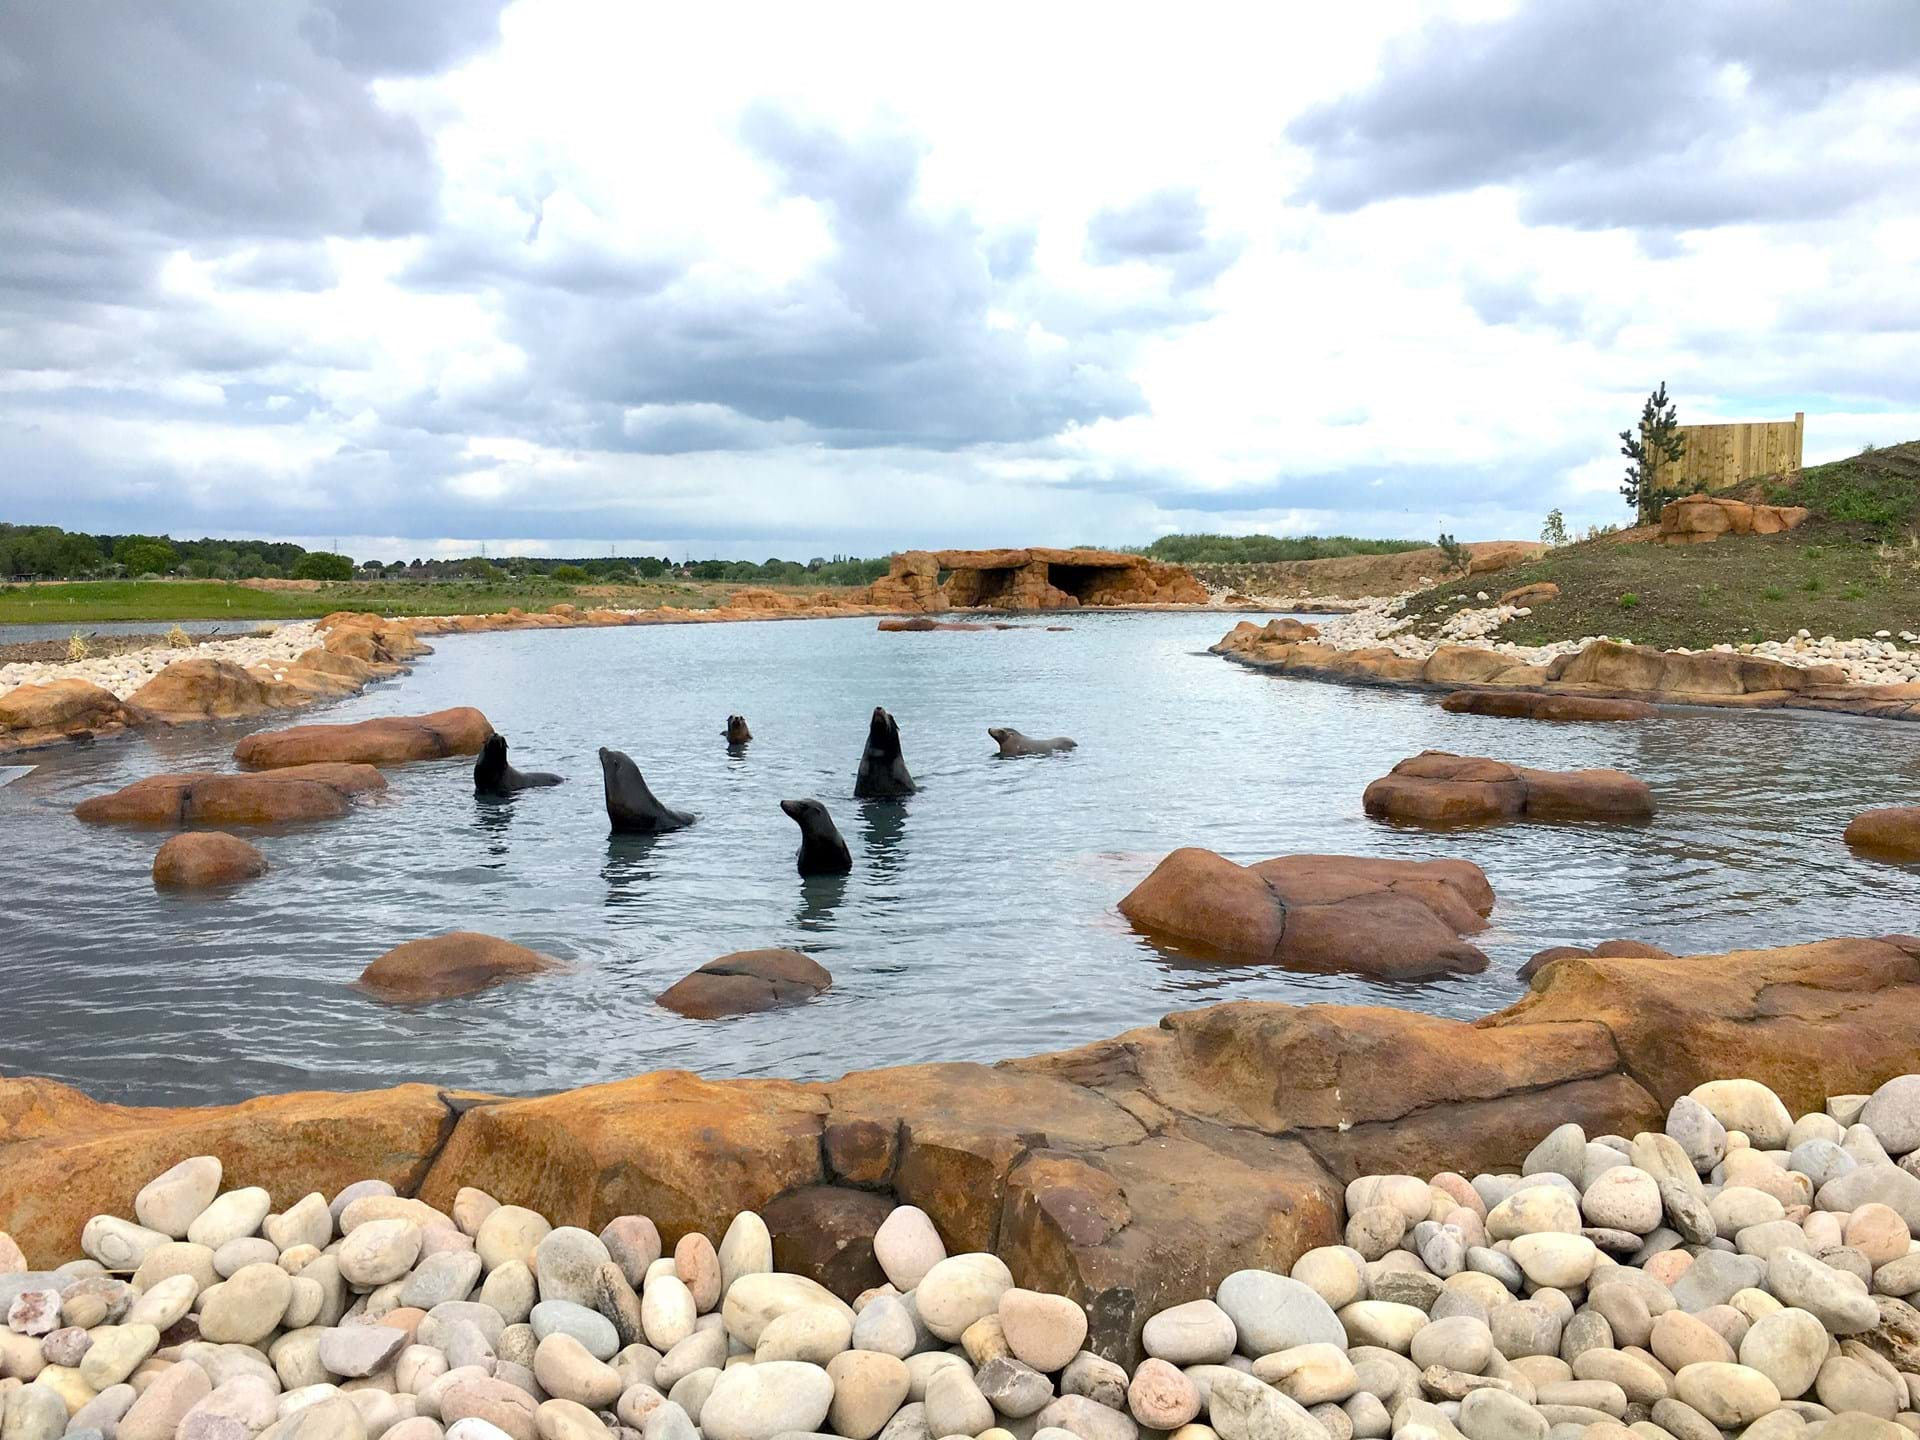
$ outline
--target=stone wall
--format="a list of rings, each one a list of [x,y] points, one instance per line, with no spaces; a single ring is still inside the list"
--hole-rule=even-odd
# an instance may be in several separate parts
[[[879,1278],[863,1245],[889,1201],[915,1203],[932,1215],[950,1251],[996,1249],[1021,1284],[1068,1293],[1089,1306],[1092,1349],[1127,1355],[1146,1317],[1248,1265],[1284,1270],[1302,1250],[1340,1240],[1342,1184],[1362,1173],[1511,1170],[1554,1125],[1575,1120],[1591,1135],[1656,1129],[1672,1100],[1707,1079],[1748,1075],[1768,1083],[1796,1113],[1912,1070],[1920,1017],[1920,938],[1896,936],[1673,960],[1564,958],[1543,968],[1520,1003],[1472,1024],[1389,1008],[1243,1002],[1184,1012],[1092,1046],[993,1065],[930,1064],[856,1073],[833,1082],[713,1081],[672,1070],[535,1099],[507,1100],[411,1084],[377,1092],[275,1096],[232,1106],[174,1110],[107,1106],[48,1080],[0,1079],[0,1223],[39,1265],[75,1254],[81,1225],[94,1213],[126,1214],[143,1181],[191,1154],[220,1155],[229,1185],[264,1184],[283,1197],[378,1177],[445,1209],[462,1184],[594,1230],[622,1212],[651,1215],[669,1246],[690,1230],[718,1236],[739,1209],[768,1217],[785,1262],[850,1294]]]

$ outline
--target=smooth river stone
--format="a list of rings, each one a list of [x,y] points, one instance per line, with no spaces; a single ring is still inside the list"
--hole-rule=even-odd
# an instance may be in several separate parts
[[[1859,1123],[1866,1124],[1890,1155],[1901,1156],[1920,1148],[1920,1075],[1908,1074],[1887,1081],[1871,1095],[1860,1113]]]
[[[1707,1173],[1725,1157],[1727,1143],[1726,1128],[1715,1115],[1690,1094],[1677,1097],[1668,1115],[1664,1130],[1681,1148],[1698,1173]]]
[[[571,1334],[596,1360],[609,1361],[620,1349],[617,1332],[611,1322],[597,1312],[571,1302],[561,1301],[543,1301],[533,1307],[529,1320],[535,1335],[540,1341],[555,1333]]]
[[[1745,1365],[1709,1362],[1687,1366],[1674,1377],[1675,1398],[1690,1406],[1722,1429],[1740,1429],[1779,1407],[1781,1399],[1778,1389],[1764,1373]]]
[[[557,1331],[540,1341],[534,1357],[533,1372],[543,1389],[550,1395],[598,1410],[611,1407],[626,1388],[618,1371],[591,1355],[572,1335]]]
[[[483,1420],[507,1433],[511,1440],[536,1440],[537,1430],[535,1419],[537,1403],[532,1395],[506,1382],[476,1372],[443,1385],[438,1396],[442,1422],[451,1429],[455,1422],[471,1417]]]
[[[1289,1277],[1307,1286],[1335,1311],[1366,1296],[1367,1289],[1361,1256],[1344,1246],[1325,1246],[1308,1250],[1295,1261]]]
[[[213,1156],[198,1156],[183,1160],[147,1183],[134,1197],[134,1215],[140,1224],[176,1239],[186,1238],[191,1224],[210,1206],[218,1194],[223,1172],[221,1161]]]
[[[1344,1400],[1355,1392],[1360,1382],[1354,1365],[1341,1346],[1314,1342],[1264,1356],[1254,1362],[1252,1372],[1255,1377],[1271,1385],[1288,1398],[1305,1407]]]
[[[330,1373],[346,1378],[358,1378],[370,1375],[388,1366],[408,1341],[405,1330],[377,1324],[326,1328],[318,1338],[318,1354],[321,1362]]]
[[[675,1274],[693,1295],[697,1310],[702,1314],[711,1311],[717,1303],[722,1292],[721,1272],[717,1252],[707,1236],[697,1231],[682,1236],[675,1246],[674,1257]]]
[[[1836,1335],[1848,1335],[1871,1329],[1879,1322],[1878,1307],[1861,1285],[1850,1277],[1801,1252],[1785,1249],[1776,1252],[1766,1266],[1766,1289],[1786,1305],[1812,1313],[1827,1330]]]
[[[423,1238],[422,1228],[415,1221],[397,1217],[366,1222],[359,1225],[342,1241],[337,1254],[341,1274],[349,1284],[364,1288],[380,1286],[398,1280],[411,1269],[419,1255]]]
[[[1589,1225],[1622,1230],[1643,1236],[1660,1226],[1663,1210],[1658,1183],[1651,1175],[1629,1164],[1623,1164],[1606,1170],[1594,1179],[1583,1194],[1580,1208]]]
[[[1578,1234],[1532,1233],[1516,1237],[1510,1244],[1510,1254],[1535,1286],[1568,1289],[1585,1283],[1599,1259],[1599,1253],[1592,1241]]]
[[[221,1194],[202,1210],[188,1226],[186,1239],[215,1251],[229,1241],[255,1235],[271,1209],[271,1196],[262,1187],[244,1187]]]
[[[508,1325],[524,1323],[537,1299],[537,1282],[525,1263],[517,1260],[504,1263],[488,1273],[481,1286],[479,1302],[496,1311]]]
[[[849,1348],[852,1323],[843,1310],[825,1306],[808,1306],[791,1311],[777,1318],[766,1327],[754,1352],[754,1364],[776,1361],[799,1361],[824,1366],[830,1359]]]
[[[1036,1413],[1056,1398],[1052,1381],[1010,1355],[993,1358],[980,1368],[975,1377],[976,1384],[998,1414],[1015,1419],[1023,1419]]]
[[[835,1388],[826,1421],[835,1433],[852,1440],[872,1440],[905,1402],[910,1382],[906,1364],[896,1356],[857,1350],[835,1356],[825,1369]]]
[[[90,1332],[92,1342],[79,1366],[80,1376],[93,1391],[98,1392],[128,1379],[159,1345],[160,1332],[149,1324],[124,1324],[116,1326],[101,1326]]]
[[[767,1440],[786,1431],[815,1432],[826,1419],[835,1395],[834,1381],[823,1368],[808,1364],[784,1361],[738,1367],[721,1373],[702,1405],[698,1423],[705,1440]]]
[[[1497,1389],[1483,1388],[1470,1391],[1460,1402],[1457,1424],[1460,1431],[1469,1440],[1546,1440],[1549,1430],[1548,1422],[1534,1407],[1515,1395]]]
[[[1215,1375],[1208,1396],[1209,1423],[1222,1440],[1328,1440],[1327,1433],[1300,1405],[1248,1374],[1224,1368]],[[1056,1407],[1050,1406],[1039,1417],[1044,1421]],[[1117,1440],[1133,1440],[1131,1428]],[[1094,1440],[1080,1430],[1083,1440]]]
[[[1783,1147],[1792,1129],[1793,1119],[1786,1107],[1771,1089],[1754,1079],[1734,1078],[1705,1082],[1690,1092],[1691,1097],[1707,1109],[1730,1132],[1742,1132],[1755,1149],[1769,1150]]]
[[[1314,1289],[1297,1280],[1267,1271],[1249,1269],[1231,1273],[1218,1285],[1215,1300],[1234,1323],[1239,1350],[1250,1358],[1313,1343],[1347,1344],[1346,1330],[1332,1308]]]
[[[1739,1345],[1739,1362],[1768,1376],[1783,1397],[1794,1400],[1811,1389],[1829,1350],[1829,1335],[1819,1317],[1800,1308],[1786,1308],[1760,1318],[1752,1324]]]
[[[1129,1386],[1128,1395],[1129,1411],[1138,1422],[1150,1430],[1170,1432],[1192,1421],[1199,1413],[1201,1406],[1200,1394],[1193,1381],[1171,1364],[1156,1358],[1149,1358],[1140,1364]]]
[[[1224,1363],[1234,1352],[1238,1333],[1232,1319],[1212,1299],[1201,1299],[1168,1308],[1150,1317],[1143,1330],[1142,1345],[1147,1354],[1180,1366],[1201,1363]]]
[[[1067,1297],[1015,1287],[1000,1294],[997,1312],[1007,1345],[1018,1360],[1045,1374],[1060,1371],[1079,1352],[1089,1330],[1086,1314],[1079,1304]]]
[[[640,1304],[640,1319],[646,1342],[658,1350],[667,1351],[693,1333],[699,1312],[692,1292],[676,1275],[656,1274],[645,1281]]]
[[[115,1217],[99,1215],[89,1219],[82,1230],[81,1247],[84,1253],[110,1271],[129,1273],[136,1271],[147,1255],[158,1246],[169,1243],[171,1236]]]
[[[742,1211],[735,1215],[717,1249],[722,1295],[742,1275],[772,1272],[774,1266],[771,1235],[763,1219],[754,1211]]]
[[[851,1335],[851,1344],[855,1351],[872,1351],[892,1355],[903,1360],[913,1353],[918,1344],[919,1332],[909,1308],[898,1296],[882,1295],[872,1300],[858,1313]]]
[[[465,1299],[480,1281],[483,1264],[478,1254],[471,1251],[445,1251],[422,1260],[404,1280],[399,1297],[402,1305],[428,1311],[445,1302]]]
[[[1557,1187],[1546,1185],[1533,1185],[1516,1192],[1492,1208],[1487,1218],[1486,1229],[1490,1240],[1511,1240],[1524,1234],[1553,1232],[1577,1234],[1582,1224],[1580,1209],[1574,1198]]]
[[[491,1271],[511,1261],[529,1262],[539,1244],[552,1229],[550,1223],[536,1212],[519,1206],[503,1205],[486,1215],[475,1236],[475,1248],[487,1270]]]
[[[767,1325],[780,1315],[807,1305],[839,1306],[851,1317],[852,1309],[825,1287],[805,1276],[781,1272],[746,1274],[730,1288],[723,1300],[721,1313],[727,1330],[734,1340],[747,1347],[755,1347]]]
[[[973,1253],[949,1257],[936,1263],[914,1288],[917,1311],[923,1324],[939,1339],[956,1342],[973,1322],[996,1312],[1001,1296],[1012,1287],[1012,1277],[1005,1263],[993,1254]]]
[[[943,1370],[929,1381],[924,1402],[929,1429],[938,1435],[977,1435],[994,1425],[994,1412],[969,1371],[962,1366]]]
[[[532,1268],[537,1278],[540,1300],[560,1300],[591,1307],[596,1297],[598,1267],[612,1258],[607,1246],[594,1234],[574,1226],[560,1226],[542,1236],[535,1248]]]
[[[1472,1375],[1479,1375],[1487,1369],[1494,1352],[1493,1338],[1487,1322],[1470,1316],[1458,1316],[1431,1322],[1412,1336],[1409,1349],[1410,1358],[1420,1367],[1436,1366]]]
[[[629,1215],[617,1217],[605,1226],[599,1236],[613,1261],[620,1266],[629,1284],[637,1288],[642,1286],[647,1270],[661,1256],[661,1240],[657,1228],[652,1220],[644,1216]]]
[[[728,1336],[723,1326],[696,1330],[672,1348],[657,1362],[652,1383],[663,1392],[670,1391],[679,1380],[699,1369],[724,1367],[728,1356]]]
[[[872,1243],[876,1259],[890,1282],[903,1293],[916,1289],[935,1265],[949,1257],[931,1218],[917,1206],[896,1206],[876,1229]]]
[[[187,1315],[200,1292],[200,1286],[192,1275],[180,1274],[158,1281],[132,1302],[125,1316],[125,1322],[147,1324],[164,1333]]]
[[[1911,1227],[1920,1228],[1920,1178],[1892,1164],[1864,1163],[1853,1170],[1825,1183],[1818,1192],[1817,1204],[1822,1211],[1851,1211],[1869,1203],[1884,1204],[1896,1211]]]
[[[220,1285],[201,1295],[200,1329],[202,1338],[214,1343],[256,1344],[272,1333],[286,1313],[292,1297],[292,1278],[276,1265],[261,1264],[245,1267]]]
[[[282,1213],[268,1216],[262,1223],[262,1234],[279,1248],[282,1254],[306,1244],[322,1249],[333,1239],[333,1216],[324,1196],[318,1192],[311,1192]]]

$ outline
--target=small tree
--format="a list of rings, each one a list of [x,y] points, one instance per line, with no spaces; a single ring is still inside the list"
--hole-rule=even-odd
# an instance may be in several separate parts
[[[303,554],[293,567],[293,578],[307,580],[330,581],[345,581],[353,579],[354,567],[350,557],[332,552],[314,551]]]
[[[1630,460],[1620,492],[1635,512],[1637,523],[1646,524],[1656,520],[1665,497],[1657,477],[1661,465],[1681,460],[1685,449],[1684,439],[1678,434],[1677,405],[1669,401],[1664,380],[1645,402],[1637,430],[1620,431],[1621,454]]]
[[[573,585],[589,583],[593,578],[585,568],[571,564],[563,564],[555,568],[551,573],[551,578],[560,583]]]
[[[1562,511],[1557,507],[1550,510],[1543,525],[1541,536],[1543,543],[1552,548],[1558,548],[1571,543],[1571,538],[1565,523]]]
[[[1442,532],[1438,535],[1437,546],[1442,552],[1450,574],[1466,574],[1470,572],[1471,564],[1471,556],[1467,548],[1448,533]]]

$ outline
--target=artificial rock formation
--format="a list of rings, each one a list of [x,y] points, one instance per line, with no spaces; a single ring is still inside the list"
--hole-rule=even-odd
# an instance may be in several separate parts
[[[564,969],[562,962],[515,943],[479,933],[461,931],[402,943],[366,966],[355,985],[375,998],[394,1003],[418,1003],[469,995],[507,981]]]
[[[1120,912],[1148,936],[1235,960],[1263,960],[1313,972],[1350,971],[1395,979],[1486,968],[1486,955],[1459,937],[1482,929],[1494,896],[1480,867],[1460,860],[1411,861],[1324,855],[1285,856],[1244,867],[1204,849],[1189,847],[1171,853],[1119,905]]]
[[[1461,690],[1447,695],[1441,702],[1441,708],[1449,712],[1506,718],[1523,718],[1553,721],[1589,721],[1610,722],[1649,719],[1659,714],[1654,707],[1644,702],[1579,695],[1552,694],[1532,691],[1501,691]]]
[[[217,831],[184,832],[169,838],[157,851],[152,871],[155,887],[192,889],[235,884],[267,873],[268,860],[257,847],[235,836]]]
[[[705,963],[660,994],[657,1003],[690,1019],[712,1019],[758,1012],[800,1004],[831,987],[831,974],[804,954],[784,949],[762,949],[729,954]]]
[[[1065,550],[1034,548],[978,551],[904,552],[891,558],[889,575],[868,589],[868,602],[904,610],[934,612],[953,607],[986,607],[1011,610],[1047,610],[1095,606],[1117,606],[1209,603],[1207,591],[1185,568],[1120,553],[1086,549]],[[938,580],[941,570],[949,573],[944,585]]]
[[[1658,539],[1663,544],[1693,544],[1713,542],[1723,535],[1778,534],[1799,527],[1812,513],[1805,507],[1759,504],[1701,493],[1668,501],[1661,510]]]
[[[104,688],[79,679],[61,679],[42,684],[21,685],[0,695],[0,753],[36,748],[66,740],[85,740],[142,722],[138,712]]]
[[[1653,798],[1645,783],[1618,770],[1547,771],[1511,766],[1496,760],[1428,751],[1395,764],[1391,773],[1369,784],[1362,798],[1365,811],[1374,817],[1416,824],[1444,826],[1523,820],[1642,820],[1653,814]]]
[[[418,716],[381,717],[353,723],[304,725],[248,735],[234,749],[234,759],[248,769],[269,769],[323,762],[389,765],[478,753],[494,730],[483,713],[474,707],[457,707]]]
[[[1845,829],[1844,838],[1849,845],[1866,852],[1896,860],[1920,860],[1920,807],[1904,806],[1877,809],[1864,812],[1854,818]]]
[[[1624,958],[1644,958],[1670,960],[1680,958],[1669,951],[1643,942],[1626,939],[1615,939],[1601,942],[1590,947],[1581,947],[1564,945],[1548,947],[1533,954],[1518,970],[1516,978],[1527,981],[1548,965],[1561,959]]]
[[[1920,1021],[1920,939],[1895,935],[1681,960],[1570,958],[1546,968],[1522,1002],[1474,1024],[1387,1008],[1243,1002],[1196,1010],[1078,1049],[992,1065],[929,1063],[804,1084],[773,1080],[713,1082],[673,1070],[533,1099],[508,1100],[412,1085],[368,1093],[279,1095],[232,1106],[171,1110],[107,1106],[47,1080],[0,1078],[0,1220],[36,1267],[70,1258],[89,1215],[124,1214],[146,1180],[191,1155],[221,1156],[228,1186],[260,1184],[288,1197],[373,1176],[449,1212],[462,1185],[594,1231],[619,1214],[652,1216],[668,1248],[689,1232],[722,1235],[736,1212],[834,1214],[853,1248],[874,1196],[924,1208],[950,1253],[991,1248],[1007,1262],[1017,1283],[1071,1295],[1089,1314],[1088,1348],[1112,1357],[1132,1353],[1146,1318],[1250,1265],[1285,1271],[1304,1250],[1342,1240],[1342,1185],[1366,1173],[1516,1170],[1541,1136],[1566,1121],[1593,1135],[1659,1130],[1671,1103],[1706,1081],[1742,1075],[1763,1079],[1796,1114],[1909,1072]],[[864,1273],[857,1252],[840,1270],[849,1285]]]
[[[73,811],[81,821],[181,827],[193,824],[267,825],[295,821],[336,818],[347,813],[355,796],[387,788],[377,769],[367,765],[330,763],[295,766],[257,774],[179,773],[147,777],[109,794],[82,801]]]

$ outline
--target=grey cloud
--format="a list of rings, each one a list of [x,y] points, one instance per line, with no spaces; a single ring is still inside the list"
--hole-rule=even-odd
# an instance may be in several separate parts
[[[1374,81],[1357,92],[1311,108],[1293,122],[1288,136],[1312,152],[1313,167],[1300,196],[1330,211],[1349,211],[1380,200],[1441,194],[1497,183],[1520,187],[1523,219],[1583,227],[1638,226],[1680,228],[1837,213],[1906,174],[1907,158],[1895,155],[1877,163],[1829,160],[1819,137],[1795,133],[1795,122],[1848,87],[1909,71],[1920,59],[1920,7],[1907,0],[1836,0],[1813,13],[1786,0],[1703,0],[1677,7],[1629,7],[1606,0],[1531,0],[1510,17],[1483,23],[1437,22],[1388,47]],[[1756,127],[1766,131],[1763,165],[1745,159],[1740,142]],[[1747,76],[1746,94],[1732,101],[1715,86],[1733,72]]]
[[[1175,188],[1152,193],[1130,203],[1097,211],[1087,224],[1087,254],[1095,263],[1108,264],[1143,261],[1165,267],[1179,289],[1208,284],[1239,258],[1240,244],[1208,234],[1206,212],[1194,190]]]
[[[498,35],[500,13],[507,0],[433,0],[429,3],[398,3],[394,0],[317,0],[299,20],[299,32],[317,52],[336,59],[350,70],[373,75],[419,75],[440,72],[490,47]]]

